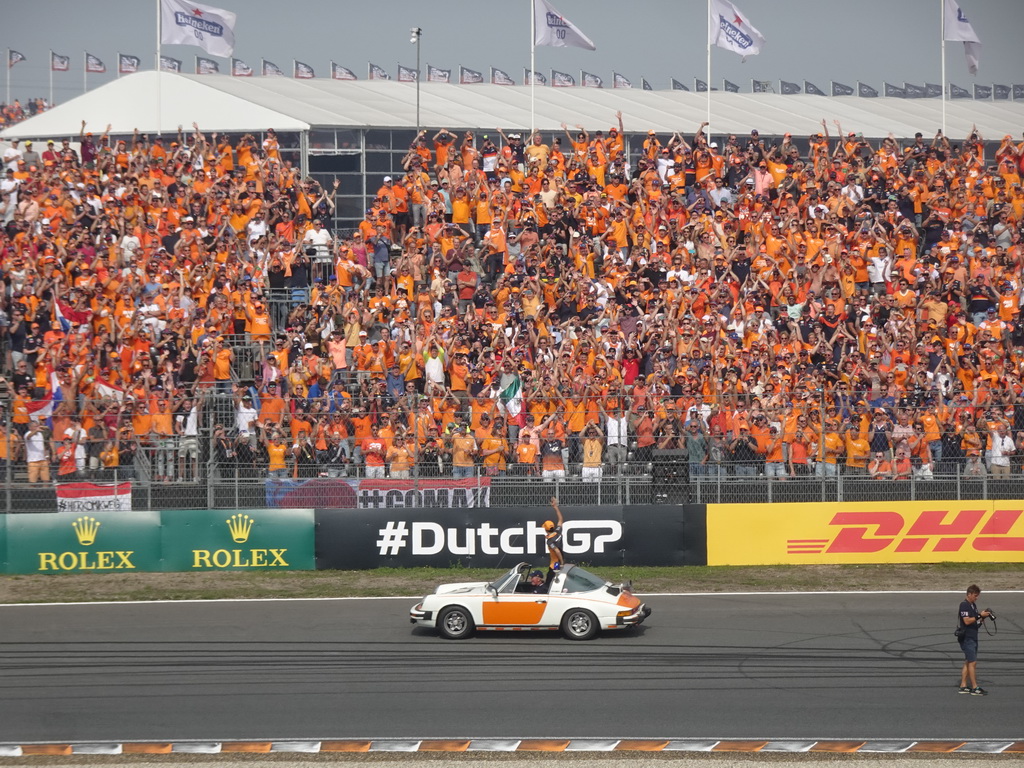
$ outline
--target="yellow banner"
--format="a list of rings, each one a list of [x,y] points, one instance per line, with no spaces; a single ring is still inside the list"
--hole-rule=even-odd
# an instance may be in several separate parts
[[[1024,562],[1024,500],[972,501],[807,503],[776,505],[734,504],[709,504],[707,508],[707,553],[709,565],[729,565],[975,562]]]

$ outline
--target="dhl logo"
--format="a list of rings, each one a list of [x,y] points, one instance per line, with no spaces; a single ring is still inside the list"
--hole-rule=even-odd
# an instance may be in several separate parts
[[[952,553],[964,550],[982,552],[1024,552],[1024,536],[1008,536],[1023,514],[1024,510],[976,510],[966,509],[953,513],[949,510],[927,510],[906,515],[891,511],[837,512],[828,524],[841,528],[832,539],[788,539],[787,554],[868,554],[888,550],[899,553],[929,552]]]

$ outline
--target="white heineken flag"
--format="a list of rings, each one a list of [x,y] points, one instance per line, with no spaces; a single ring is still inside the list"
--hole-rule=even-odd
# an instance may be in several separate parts
[[[709,43],[736,53],[744,57],[758,54],[765,40],[759,31],[751,25],[748,19],[728,0],[710,0],[711,13],[709,20]]]
[[[576,47],[591,50],[596,50],[595,44],[573,24],[563,16],[546,0],[534,0],[535,6],[535,32],[534,39],[535,45],[540,45],[556,47]]]
[[[227,57],[232,57],[235,43],[234,30],[237,15],[227,10],[180,0],[161,0],[161,43],[167,44],[195,45],[212,55]]]
[[[973,75],[977,74],[981,47],[980,41],[969,21],[955,0],[944,0],[944,41],[960,41],[964,43],[964,50],[969,72]]]

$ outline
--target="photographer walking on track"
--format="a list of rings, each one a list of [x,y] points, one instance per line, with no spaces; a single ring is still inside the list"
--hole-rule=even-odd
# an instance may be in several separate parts
[[[992,613],[987,609],[978,612],[975,603],[981,591],[977,585],[972,585],[967,588],[966,597],[959,606],[959,621],[956,634],[965,659],[962,669],[959,693],[980,696],[987,695],[987,691],[977,685],[976,666],[978,646],[978,631],[982,621]]]

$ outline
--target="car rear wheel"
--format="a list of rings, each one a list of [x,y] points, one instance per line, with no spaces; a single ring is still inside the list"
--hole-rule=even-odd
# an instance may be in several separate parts
[[[599,630],[599,626],[595,615],[588,610],[576,608],[566,613],[562,622],[562,632],[567,639],[574,640],[589,640],[596,636]]]
[[[473,620],[468,610],[460,606],[448,606],[440,612],[437,623],[438,630],[444,638],[454,640],[464,639],[472,635],[475,629]]]

